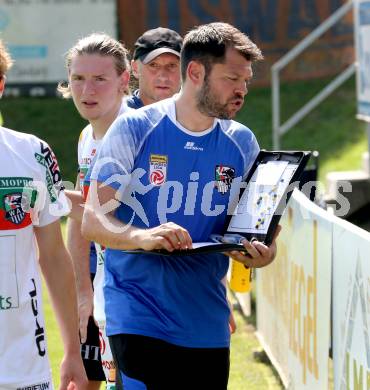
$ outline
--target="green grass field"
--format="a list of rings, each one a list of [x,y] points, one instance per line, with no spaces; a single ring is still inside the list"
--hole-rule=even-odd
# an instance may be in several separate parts
[[[356,112],[355,81],[351,79],[318,108],[308,116],[285,136],[282,141],[282,149],[291,149],[318,150],[320,153],[319,178],[324,181],[326,173],[332,170],[352,170],[361,167],[361,155],[367,148],[367,138],[364,124],[355,119]],[[53,148],[58,158],[65,180],[74,181],[76,176],[77,162],[76,146],[79,134],[85,123],[76,113],[72,102],[54,98],[16,98],[2,99],[0,107],[4,118],[4,126],[18,130],[36,134],[47,141]],[[270,365],[253,360],[252,350],[259,347],[253,332],[253,327],[236,311],[238,331],[232,338],[232,360],[229,390],[241,390],[280,389],[281,386]],[[255,89],[251,88],[244,109],[238,116],[238,120],[248,125],[255,133],[262,148],[270,149],[272,144],[271,123],[271,101],[269,88]],[[299,82],[285,85],[282,89],[283,118],[287,118],[325,84],[325,80]],[[45,294],[45,307],[48,339],[55,383],[59,383],[58,376],[59,364],[62,354],[60,338],[49,302]]]
[[[271,365],[267,363],[256,360],[253,356],[253,351],[259,350],[259,345],[254,333],[255,327],[237,310],[233,310],[237,325],[237,332],[232,336],[231,349],[231,361],[229,387],[230,390],[262,390],[276,390],[283,388]],[[53,313],[45,286],[44,287],[44,306],[46,322],[46,329],[52,368],[54,384],[59,386],[59,366],[63,353],[60,336],[56,321]]]
[[[361,154],[367,150],[367,138],[365,124],[355,118],[356,110],[355,79],[350,79],[317,108],[287,133],[282,140],[282,149],[289,150],[318,150],[320,154],[319,165],[319,179],[324,182],[327,172],[335,170],[353,170],[361,167]],[[247,98],[244,110],[240,113],[238,120],[248,125],[255,133],[262,148],[268,149],[272,147],[272,119],[270,89],[258,89],[251,91]],[[326,85],[328,79],[324,80],[314,80],[294,83],[283,85],[281,89],[282,103],[282,120],[286,120]]]

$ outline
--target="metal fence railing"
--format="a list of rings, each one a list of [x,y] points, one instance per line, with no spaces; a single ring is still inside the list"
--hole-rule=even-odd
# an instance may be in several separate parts
[[[350,0],[344,4],[326,20],[272,66],[271,71],[272,95],[272,115],[273,137],[273,146],[275,150],[280,149],[280,138],[284,134],[296,124],[305,116],[317,106],[337,88],[355,73],[355,62],[348,67],[294,114],[282,124],[280,112],[281,107],[280,100],[280,71],[301,53],[318,38],[341,19],[344,15],[352,9],[354,4],[354,0]]]

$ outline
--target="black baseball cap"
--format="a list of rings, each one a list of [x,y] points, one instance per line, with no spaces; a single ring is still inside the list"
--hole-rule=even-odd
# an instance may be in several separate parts
[[[179,57],[182,46],[182,37],[176,32],[167,28],[160,27],[146,31],[143,35],[139,37],[135,43],[135,50],[133,56],[134,60],[140,59],[142,63],[146,64],[148,63],[161,54],[166,53],[171,53]]]

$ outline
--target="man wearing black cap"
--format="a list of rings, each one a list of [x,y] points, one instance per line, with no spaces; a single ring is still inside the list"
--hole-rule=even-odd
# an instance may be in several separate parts
[[[139,87],[127,101],[128,106],[135,109],[161,100],[170,97],[180,89],[180,53],[182,45],[182,37],[176,32],[167,28],[160,27],[145,32],[135,43],[135,50],[133,55],[132,68],[133,75],[138,79]]]

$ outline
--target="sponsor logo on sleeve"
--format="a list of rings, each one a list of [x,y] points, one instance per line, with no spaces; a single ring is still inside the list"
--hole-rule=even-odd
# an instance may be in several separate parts
[[[61,174],[59,168],[57,160],[52,150],[46,143],[40,142],[40,153],[34,153],[37,162],[42,165],[46,168],[46,181],[48,193],[51,201],[53,203],[57,201],[60,190],[64,189],[62,182]]]

